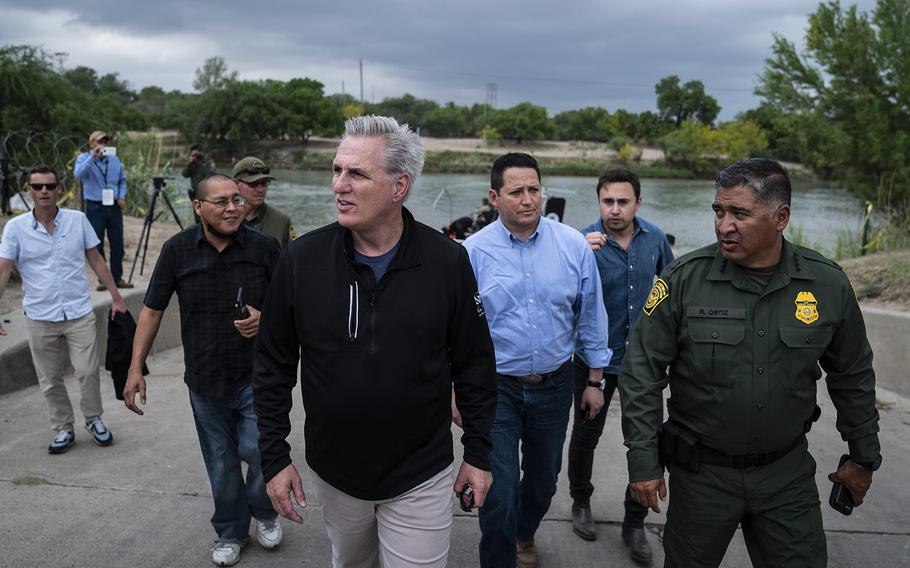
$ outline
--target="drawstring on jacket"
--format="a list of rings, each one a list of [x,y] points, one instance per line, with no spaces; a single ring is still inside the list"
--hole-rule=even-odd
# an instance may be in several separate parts
[[[349,314],[348,318],[349,340],[353,341],[357,338],[359,329],[359,284],[356,280],[349,285]]]

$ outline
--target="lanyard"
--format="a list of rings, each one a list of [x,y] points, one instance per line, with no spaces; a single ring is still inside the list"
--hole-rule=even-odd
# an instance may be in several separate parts
[[[108,187],[108,182],[107,178],[110,164],[105,160],[100,160],[94,159],[94,165],[99,172],[103,177],[104,184],[103,182],[104,187]],[[105,166],[103,171],[99,163],[103,161]]]

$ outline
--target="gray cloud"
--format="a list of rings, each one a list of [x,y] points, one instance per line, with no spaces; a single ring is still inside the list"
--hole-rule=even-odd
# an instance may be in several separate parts
[[[266,4],[233,0],[202,2],[163,0],[154,2],[85,0],[72,5],[44,0],[0,0],[0,43],[39,43],[50,51],[68,51],[67,66],[88,65],[102,72],[118,72],[136,87],[153,85],[190,91],[194,71],[207,56],[220,55],[246,79],[308,76],[325,83],[327,92],[339,92],[343,81],[347,92],[359,94],[358,59],[364,58],[364,95],[378,99],[410,92],[416,96],[466,104],[485,101],[485,83],[496,83],[500,108],[526,100],[547,106],[551,113],[591,105],[640,111],[655,108],[654,85],[665,75],[678,74],[683,80],[700,79],[721,104],[724,120],[759,103],[752,91],[776,32],[801,44],[807,15],[818,7],[815,0],[769,0],[761,4],[744,0],[645,0],[632,4],[590,0],[505,2],[400,0],[383,2],[352,0],[343,3],[278,1]],[[874,0],[861,0],[860,9],[874,8]]]

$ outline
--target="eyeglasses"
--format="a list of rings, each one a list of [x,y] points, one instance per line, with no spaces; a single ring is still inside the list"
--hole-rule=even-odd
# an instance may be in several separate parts
[[[254,168],[250,168],[240,171],[237,175],[243,174],[254,175],[261,175],[259,174],[270,175],[270,167],[255,167]]]
[[[203,202],[207,202],[212,204],[216,207],[220,209],[226,208],[229,203],[233,203],[234,206],[239,208],[245,205],[246,200],[243,198],[238,196],[231,199],[224,198],[215,200],[197,199],[198,201]]]
[[[29,186],[32,190],[37,192],[47,188],[48,191],[52,191],[56,190],[59,184],[57,181],[52,183],[30,183]]]
[[[263,187],[268,187],[270,180],[268,179],[261,179],[257,181],[253,182],[240,181],[248,186],[252,188]]]

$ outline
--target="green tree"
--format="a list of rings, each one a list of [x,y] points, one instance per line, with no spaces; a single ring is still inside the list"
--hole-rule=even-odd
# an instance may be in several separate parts
[[[910,4],[904,0],[879,0],[871,14],[859,11],[855,5],[843,10],[838,2],[824,2],[810,17],[803,51],[781,36],[775,35],[771,58],[767,60],[756,91],[777,114],[771,116],[775,143],[780,146],[782,136],[792,136],[788,150],[798,154],[799,160],[821,172],[846,178],[861,195],[874,201],[898,203],[910,199],[910,41]]]
[[[365,113],[387,116],[391,116],[415,129],[425,127],[427,113],[439,107],[437,102],[427,99],[419,99],[406,92],[402,97],[385,98],[382,102],[373,104],[369,103],[365,104]]]
[[[215,56],[205,60],[202,67],[196,69],[195,73],[196,77],[193,83],[194,89],[199,92],[205,92],[211,90],[224,88],[229,83],[237,79],[237,72],[228,70],[227,65],[223,57],[219,56]]]
[[[671,75],[660,80],[655,87],[658,111],[661,119],[679,126],[688,119],[693,118],[704,124],[712,124],[721,109],[716,99],[706,94],[703,83],[698,80],[692,80],[681,86],[679,76]]]
[[[557,138],[561,140],[572,140],[606,142],[612,137],[613,133],[609,112],[601,107],[588,107],[580,109],[565,111],[553,116],[553,122]]]
[[[524,142],[545,139],[553,135],[554,128],[545,108],[528,102],[523,102],[507,109],[498,110],[493,114],[490,123],[503,138],[515,141],[520,144]]]
[[[455,105],[452,101],[445,105],[429,111],[426,115],[424,121],[424,125],[430,135],[438,137],[444,137],[448,138],[466,136],[469,130],[468,123],[469,113],[469,109]]]

